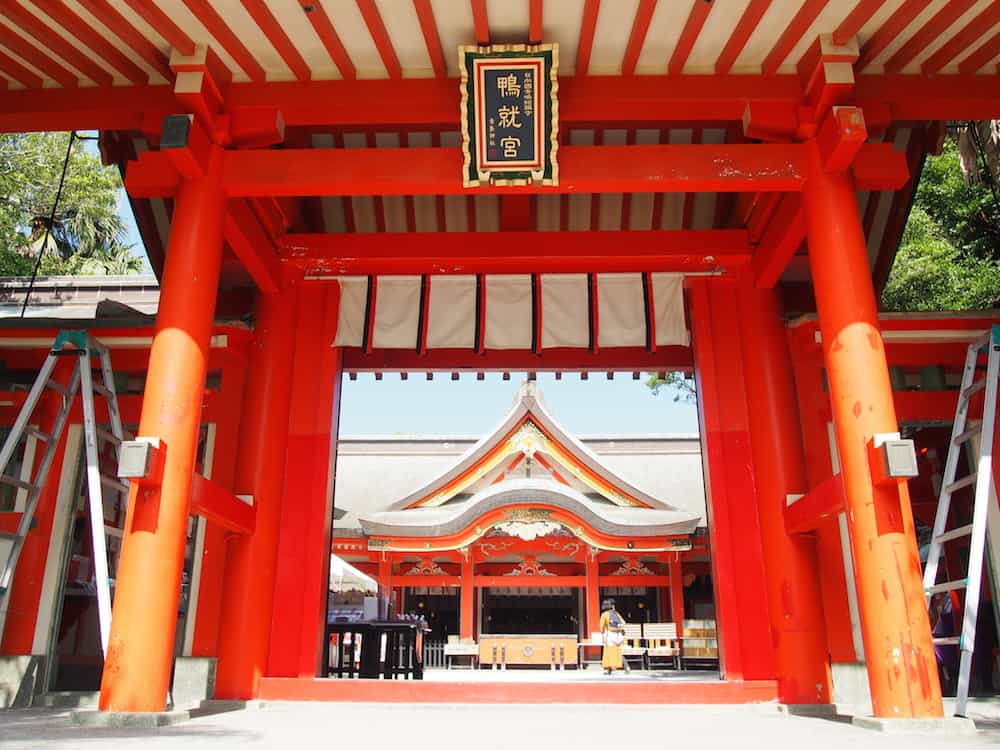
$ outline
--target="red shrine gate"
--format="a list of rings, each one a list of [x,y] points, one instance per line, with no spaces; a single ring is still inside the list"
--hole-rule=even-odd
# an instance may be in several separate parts
[[[736,11],[720,3],[631,3],[624,13],[599,0],[532,0],[522,3],[358,2],[242,3],[24,0],[0,7],[9,53],[1,55],[0,127],[7,131],[98,128],[107,159],[121,164],[162,288],[138,431],[166,444],[163,483],[138,483],[130,495],[101,700],[105,711],[161,711],[167,694],[188,511],[211,518],[204,544],[214,583],[203,591],[199,653],[218,655],[217,697],[253,697],[268,677],[313,678],[320,658],[339,376],[345,369],[416,371],[475,369],[661,370],[694,367],[701,399],[724,672],[729,683],[775,680],[785,703],[830,701],[830,657],[850,658],[837,621],[845,593],[830,561],[843,565],[830,515],[845,509],[869,683],[876,716],[938,716],[941,705],[906,484],[872,481],[868,445],[898,427],[874,291],[887,274],[923,156],[939,142],[941,120],[998,116],[996,7],[985,2],[754,0]],[[467,348],[376,348],[365,327],[361,347],[330,347],[340,332],[341,276],[645,273],[682,273],[693,346],[604,346],[598,333],[580,347],[491,348],[479,334]],[[491,41],[560,42],[558,184],[463,187],[453,46]],[[193,504],[192,475],[215,313],[252,311],[255,323],[235,376],[246,380],[220,423],[233,431],[229,469]],[[784,317],[816,309],[828,392],[789,355]],[[814,406],[830,402],[841,479],[815,463]],[[30,654],[25,632],[7,626],[4,651]],[[585,315],[599,327],[599,289]],[[254,496],[251,521],[234,493]],[[805,495],[788,511],[786,497]]]

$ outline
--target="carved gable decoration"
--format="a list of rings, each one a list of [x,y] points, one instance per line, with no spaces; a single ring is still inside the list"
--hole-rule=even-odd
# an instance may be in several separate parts
[[[554,576],[554,574],[548,571],[532,556],[528,556],[510,572],[504,576]]]
[[[615,576],[632,576],[637,575],[650,576],[657,575],[640,561],[631,559],[626,561],[610,575]]]
[[[427,559],[422,559],[410,569],[402,574],[406,576],[433,575],[447,575],[447,572],[441,568],[438,564],[431,560]]]

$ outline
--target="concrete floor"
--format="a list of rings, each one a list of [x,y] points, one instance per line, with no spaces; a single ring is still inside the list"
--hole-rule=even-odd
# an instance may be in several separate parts
[[[907,750],[958,747],[983,747],[1000,742],[1000,703],[984,702],[973,707],[979,730],[978,736],[905,736],[883,735],[835,720],[788,716],[772,705],[723,707],[525,706],[463,706],[271,703],[258,708],[208,715],[162,729],[82,729],[73,724],[68,711],[47,709],[0,710],[0,747],[5,750],[95,748],[158,750],[168,748],[278,747],[282,748],[347,747],[385,749],[420,748],[478,750],[562,750],[606,750],[617,747],[639,750],[679,747],[759,749],[800,748],[827,750],[881,748]]]

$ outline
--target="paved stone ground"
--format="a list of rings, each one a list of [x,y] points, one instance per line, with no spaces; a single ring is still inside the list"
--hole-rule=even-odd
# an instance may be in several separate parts
[[[844,721],[784,715],[771,705],[728,707],[506,706],[271,703],[260,708],[203,716],[181,724],[154,730],[126,729],[82,729],[72,724],[68,710],[36,709],[0,711],[0,747],[5,750],[46,749],[139,748],[146,750],[244,747],[295,750],[317,747],[349,747],[382,750],[458,750],[557,750],[660,749],[697,746],[706,748],[836,750],[962,748],[994,746],[1000,741],[1000,705],[992,703],[976,707],[978,736],[888,736],[855,727]]]

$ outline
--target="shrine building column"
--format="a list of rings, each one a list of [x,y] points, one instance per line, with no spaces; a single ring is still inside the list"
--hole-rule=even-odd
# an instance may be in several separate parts
[[[788,535],[783,516],[787,495],[806,493],[805,465],[793,380],[779,298],[775,289],[756,289],[748,278],[740,290],[742,336],[750,344],[743,348],[747,391],[757,396],[747,400],[754,471],[759,497],[758,509],[764,553],[770,618],[777,664],[779,699],[786,704],[830,703],[831,675],[814,540],[801,535]]]
[[[158,438],[166,459],[159,485],[132,483],[117,578],[109,643],[103,673],[99,708],[106,711],[162,711],[165,707],[174,656],[175,632],[189,510],[189,492],[194,468],[210,338],[221,266],[225,197],[221,188],[222,150],[210,145],[198,175],[182,179],[177,195],[162,279],[158,311],[138,433],[140,437]]]
[[[252,496],[256,513],[253,534],[230,537],[228,544],[221,613],[220,632],[215,697],[222,699],[249,699],[256,696],[260,678],[265,674],[269,649],[285,464],[285,449],[288,433],[288,413],[292,394],[291,381],[294,348],[295,294],[262,294],[257,303],[254,340],[252,345],[245,390],[235,487],[236,492]]]
[[[588,640],[591,634],[599,631],[600,609],[600,597],[598,551],[592,548],[587,548],[585,563],[586,585],[585,595],[586,601],[586,627],[585,636]]]
[[[683,585],[682,562],[678,554],[677,558],[669,562],[670,595],[671,599],[671,619],[677,626],[678,635],[682,635],[683,629],[683,621],[685,617],[683,591]]]
[[[475,605],[474,586],[474,562],[470,547],[462,550],[461,571],[460,602],[460,615],[459,619],[460,637],[461,641],[471,641],[475,639],[474,622],[474,609]]]
[[[807,144],[808,171],[803,193],[809,255],[847,507],[847,515],[874,715],[880,717],[913,718],[942,717],[942,704],[908,492],[905,483],[898,481],[875,483],[869,463],[869,447],[875,435],[898,431],[883,341],[878,327],[876,302],[852,177],[843,172],[828,172],[820,146],[813,140]]]

